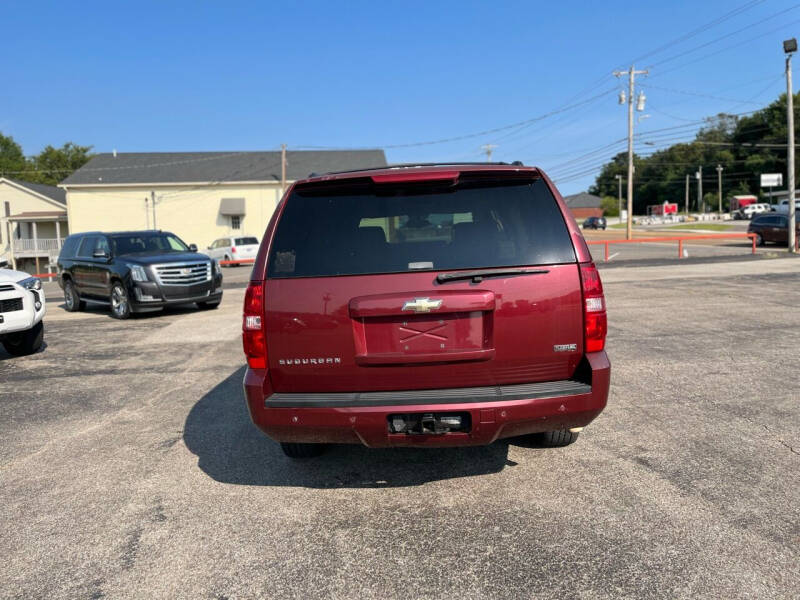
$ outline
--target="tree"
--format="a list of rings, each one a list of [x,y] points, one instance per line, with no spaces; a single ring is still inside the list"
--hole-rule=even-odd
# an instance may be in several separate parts
[[[761,195],[760,173],[786,173],[786,98],[785,94],[765,108],[743,117],[722,113],[706,119],[706,123],[697,133],[693,142],[676,144],[645,157],[635,155],[634,213],[644,214],[648,205],[661,204],[665,201],[683,203],[686,175],[690,175],[691,203],[696,203],[696,183],[695,172],[703,165],[703,190],[715,196],[712,206],[717,207],[717,174],[715,169],[718,164],[722,166],[723,203],[733,195],[746,194]],[[623,187],[627,176],[627,153],[619,153],[603,166],[590,192],[601,196],[614,196],[617,192],[616,174],[623,176]],[[795,102],[800,111],[800,93]],[[800,127],[800,119],[795,118],[796,127]]]
[[[0,176],[14,177],[18,177],[21,171],[25,169],[26,161],[21,146],[10,136],[5,136],[0,132]]]
[[[39,154],[26,158],[19,144],[10,136],[5,136],[0,132],[0,176],[4,176],[25,181],[55,185],[88,162],[92,155],[90,154],[91,146],[80,146],[70,142],[65,143],[61,148],[55,148],[49,144]]]
[[[60,149],[49,145],[44,148],[39,154],[31,158],[29,162],[32,172],[26,179],[33,182],[55,185],[88,162],[91,157],[91,146],[80,146],[68,141]]]

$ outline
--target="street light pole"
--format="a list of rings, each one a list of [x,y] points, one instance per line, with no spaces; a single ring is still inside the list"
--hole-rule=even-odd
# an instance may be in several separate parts
[[[689,209],[690,179],[690,175],[686,173],[685,180],[685,211],[687,218],[689,214]]]
[[[628,104],[628,161],[627,184],[627,216],[626,237],[628,240],[632,239],[633,186],[634,164],[633,158],[634,156],[633,144],[634,124],[633,114],[634,110],[634,85],[635,75],[640,74],[648,74],[649,70],[644,70],[636,71],[633,65],[626,71],[616,71],[613,73],[617,78],[626,75],[629,77],[629,85],[627,102]],[[642,97],[636,108],[641,111],[644,110],[644,97]]]
[[[796,252],[796,218],[795,195],[795,146],[792,79],[791,60],[793,52],[797,51],[797,40],[793,38],[783,42],[784,50],[786,54],[787,109],[788,146],[787,151],[788,189],[788,216],[789,220],[788,229],[788,250],[791,254]]]
[[[698,199],[697,206],[698,210],[701,214],[701,215],[705,212],[702,197],[702,165],[700,165],[696,176],[698,180]]]
[[[718,200],[719,204],[718,209],[720,219],[722,214],[722,179],[721,179],[723,168],[719,163],[716,168],[718,175]]]

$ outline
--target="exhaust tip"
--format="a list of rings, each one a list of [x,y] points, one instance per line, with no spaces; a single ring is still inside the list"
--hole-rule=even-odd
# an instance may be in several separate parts
[[[584,427],[573,427],[575,428],[571,428],[568,430],[572,433],[581,433],[579,432],[583,431]]]

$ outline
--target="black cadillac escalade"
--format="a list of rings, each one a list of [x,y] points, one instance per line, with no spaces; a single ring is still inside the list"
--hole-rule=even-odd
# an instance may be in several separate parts
[[[113,318],[126,319],[133,313],[157,310],[171,304],[196,303],[202,309],[216,309],[222,300],[222,275],[217,261],[198,253],[195,244],[187,245],[171,232],[149,230],[122,232],[89,232],[70,235],[65,241],[58,259],[59,283],[64,292],[66,310],[72,312],[83,309],[87,301],[109,304]]]

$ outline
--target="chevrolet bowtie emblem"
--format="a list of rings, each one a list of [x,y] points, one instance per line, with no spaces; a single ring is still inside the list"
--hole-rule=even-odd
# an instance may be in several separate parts
[[[432,300],[426,297],[427,298],[416,298],[412,301],[406,301],[401,310],[411,310],[417,313],[427,313],[440,307],[442,303],[442,299]]]

